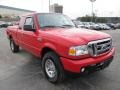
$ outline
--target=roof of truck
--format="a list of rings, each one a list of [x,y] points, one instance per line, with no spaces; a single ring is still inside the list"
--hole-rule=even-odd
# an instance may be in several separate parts
[[[60,13],[43,13],[31,12],[33,13],[28,13],[21,16],[26,16],[39,14],[62,14]]]

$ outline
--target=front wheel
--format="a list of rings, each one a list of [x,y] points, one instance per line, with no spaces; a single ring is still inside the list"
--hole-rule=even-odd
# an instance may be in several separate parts
[[[14,53],[19,52],[19,46],[15,44],[13,40],[11,38],[10,41],[10,47],[12,52]]]
[[[46,77],[48,80],[49,81],[53,83],[57,83],[63,81],[65,77],[63,68],[60,62],[59,57],[56,53],[52,52],[49,52],[45,54],[42,61],[42,68],[44,72]]]

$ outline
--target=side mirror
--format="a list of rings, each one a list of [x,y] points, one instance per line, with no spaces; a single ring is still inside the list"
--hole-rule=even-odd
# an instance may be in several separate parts
[[[28,31],[32,31],[35,32],[35,29],[33,29],[32,25],[24,25],[24,30]]]

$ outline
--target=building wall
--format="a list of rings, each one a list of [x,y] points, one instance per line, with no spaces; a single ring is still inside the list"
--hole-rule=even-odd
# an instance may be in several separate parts
[[[62,5],[54,4],[50,6],[50,12],[57,13],[63,13],[63,6]]]
[[[11,8],[10,6],[10,8],[6,6],[7,7],[3,6],[0,6],[0,14],[3,16],[7,16],[11,17],[20,16],[23,14],[29,13],[34,11],[21,10],[23,9],[19,10],[21,9]]]
[[[18,16],[27,12],[22,11],[12,10],[8,9],[0,8],[0,14],[3,15],[13,15]]]

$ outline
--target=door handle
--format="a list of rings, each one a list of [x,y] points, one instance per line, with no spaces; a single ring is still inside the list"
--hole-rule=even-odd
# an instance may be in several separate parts
[[[41,42],[42,40],[43,39],[39,37],[39,38],[36,39]]]
[[[26,35],[24,32],[23,35]]]

